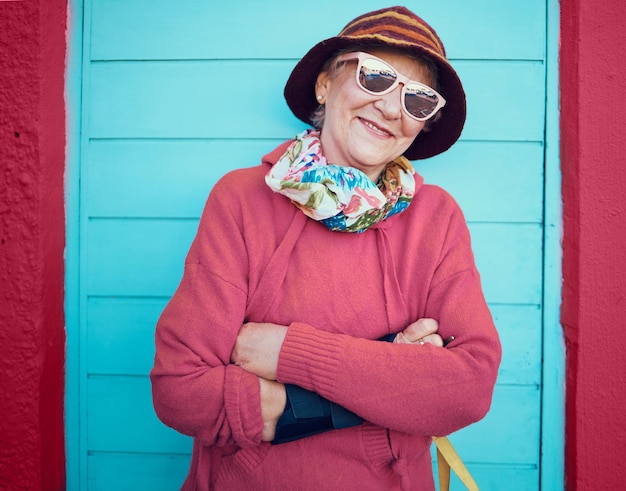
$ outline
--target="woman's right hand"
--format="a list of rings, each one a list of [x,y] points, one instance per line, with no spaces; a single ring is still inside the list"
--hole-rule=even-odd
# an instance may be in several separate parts
[[[428,343],[438,347],[443,347],[444,343],[442,337],[437,333],[439,325],[437,320],[430,318],[422,318],[408,326],[402,331],[397,334],[394,340],[395,343],[404,344],[416,344],[423,345]]]
[[[262,441],[270,441],[274,440],[277,422],[284,412],[286,405],[286,390],[284,384],[269,380],[259,377],[260,385],[261,411],[263,422]]]

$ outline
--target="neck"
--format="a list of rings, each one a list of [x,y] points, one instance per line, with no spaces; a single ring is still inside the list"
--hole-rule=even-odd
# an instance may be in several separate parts
[[[361,171],[371,179],[374,183],[378,182],[380,176],[388,164],[385,164],[373,166],[367,165],[361,165],[356,162],[348,162],[346,158],[344,158],[346,152],[339,151],[331,145],[325,145],[321,134],[320,137],[320,143],[321,151],[329,164],[355,168]]]

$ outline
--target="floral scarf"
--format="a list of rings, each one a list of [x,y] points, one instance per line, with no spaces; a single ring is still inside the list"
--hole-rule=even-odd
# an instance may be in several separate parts
[[[377,184],[372,181],[367,175],[358,169],[351,167],[329,164],[322,154],[318,130],[307,130],[297,136],[284,154],[266,175],[266,182],[272,190],[286,196],[309,217],[322,223],[332,231],[353,232],[358,233],[363,232],[376,223],[405,210],[413,197],[415,190],[415,181],[411,164],[405,157],[401,156],[389,163],[383,171]]]

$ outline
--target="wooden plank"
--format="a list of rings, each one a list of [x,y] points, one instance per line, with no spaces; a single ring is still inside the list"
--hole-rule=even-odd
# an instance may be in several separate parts
[[[175,490],[180,489],[187,474],[190,462],[190,455],[113,454],[103,454],[98,453],[87,456],[88,479],[87,479],[89,491],[108,491]]]
[[[156,490],[160,489],[167,490],[179,489],[187,473],[190,457],[185,456],[134,454],[105,454],[97,453],[88,456],[89,491],[109,491],[113,489],[119,491]],[[476,465],[469,464],[468,468],[482,491],[506,491],[531,490],[538,489],[538,469],[533,467]],[[452,491],[465,489],[457,478],[453,474],[451,484]]]
[[[517,225],[505,224],[469,223],[477,266],[482,277],[483,288],[488,302],[504,304],[521,304],[540,305],[542,289],[542,227],[538,224]]]
[[[468,221],[519,222],[534,222],[538,223],[542,222],[543,178],[543,146],[539,143],[501,142],[460,141],[448,151],[431,159],[414,162],[417,171],[423,175],[426,182],[441,186],[454,196],[459,203]]]
[[[168,221],[146,220],[97,220],[89,223],[84,233],[87,241],[85,255],[87,259],[87,266],[84,275],[86,285],[85,292],[87,296],[108,296],[112,295],[135,296],[171,296],[179,282],[182,275],[184,259],[197,230],[197,220],[172,220]]]
[[[86,95],[89,111],[89,136],[93,138],[287,138],[306,127],[293,116],[284,101],[282,91],[291,67],[289,62],[272,60],[252,61],[229,61],[96,63],[90,67],[90,80]],[[539,62],[521,62],[459,61],[456,66],[466,87],[468,106],[468,118],[462,138],[472,140],[542,141],[544,114],[544,66]]]
[[[94,453],[88,456],[88,483],[90,491],[109,491],[113,489],[119,491],[156,490],[160,489],[167,490],[179,489],[186,475],[190,460],[190,456],[168,455],[126,454],[115,453],[111,454]],[[513,491],[538,489],[538,469],[533,467],[476,465],[469,464],[468,468],[482,491]],[[452,491],[465,489],[456,476],[452,476],[451,487]]]
[[[113,377],[100,376],[88,378],[88,404],[89,452],[142,452],[185,453],[190,451],[190,439],[164,426],[155,416],[152,407],[149,378],[145,377]],[[538,465],[539,457],[538,449],[540,393],[536,386],[497,386],[491,410],[485,419],[450,436],[458,452],[467,463],[511,464]]]
[[[85,252],[87,259],[86,291],[89,296],[171,296],[180,280],[184,258],[196,232],[197,222],[192,220],[159,220],[100,219],[90,221],[86,233],[87,242]],[[539,305],[541,301],[541,227],[537,225],[518,225],[478,223],[470,225],[478,267],[481,273],[486,297],[490,303],[523,304]]]
[[[338,2],[331,0],[318,0],[314,9],[307,9],[306,16],[288,0],[272,0],[271,11],[279,14],[267,15],[267,3],[236,0],[227,3],[192,0],[173,2],[166,0],[93,0],[91,58],[99,60],[130,59],[277,58],[299,58],[315,44],[325,38],[335,36],[347,22],[359,15],[383,6],[379,0],[362,0],[358,2]],[[455,0],[441,0],[437,2],[409,2],[405,4],[429,22],[437,31],[447,48],[448,56],[453,58],[528,59],[542,59],[544,55],[545,35],[545,6],[543,0],[527,0],[523,2],[503,2],[499,0],[474,0],[470,2],[459,2]]]
[[[547,19],[546,28],[548,37],[546,45],[547,56],[546,83],[547,88],[546,101],[546,135],[545,170],[544,260],[543,277],[544,287],[542,349],[543,353],[542,374],[542,396],[540,449],[542,457],[539,489],[545,490],[562,488],[566,481],[565,464],[566,418],[571,412],[565,410],[566,404],[565,384],[567,376],[572,376],[566,370],[566,353],[571,347],[564,342],[564,332],[561,320],[561,304],[563,296],[563,279],[562,270],[563,254],[562,247],[563,221],[561,168],[559,139],[561,124],[559,80],[561,76],[559,64],[559,56],[561,48],[560,37],[560,4],[559,0],[546,0]]]
[[[462,138],[472,140],[500,140],[543,141],[543,134],[545,111],[545,80],[543,63],[460,61],[455,66],[463,83],[467,98],[467,119]]]
[[[191,453],[192,439],[165,426],[157,417],[153,409],[151,394],[151,385],[148,377],[90,377],[87,381],[87,416],[88,452],[101,451],[141,452],[154,453],[176,453],[180,454]]]
[[[540,489],[539,482],[539,469],[534,466],[530,467],[520,466],[507,466],[471,465],[466,466],[474,478],[481,491],[531,491]],[[451,480],[450,489],[453,491],[459,491],[467,489],[454,474]]]
[[[87,359],[87,374],[148,375],[152,367],[154,356],[154,332],[157,321],[167,301],[163,298],[89,298],[87,304],[87,331],[89,335],[86,341]]]
[[[540,459],[538,443],[540,432],[540,416],[541,394],[538,386],[505,386],[497,385],[495,390],[491,409],[484,419],[453,434],[449,437],[460,456],[466,464],[476,463],[529,465],[538,467]]]
[[[282,90],[290,71],[289,62],[272,60],[254,61],[236,61],[104,63],[92,65],[88,90],[90,138],[265,138],[290,137],[305,127],[290,112],[284,100]]]
[[[86,213],[91,217],[199,217],[210,189],[221,176],[234,168],[259,164],[262,156],[278,144],[280,140],[215,140],[121,141],[98,140],[90,142],[88,151],[90,164],[86,179]],[[542,222],[543,147],[538,143],[498,142],[469,142],[461,141],[445,154],[425,161],[415,163],[416,169],[423,174],[427,182],[442,186],[458,200],[468,221],[525,222]]]
[[[542,329],[541,309],[540,305],[532,306],[508,305],[491,305],[490,308],[499,334],[501,339],[503,354],[498,377],[498,384],[538,385],[542,384],[541,375],[542,353],[541,337]]]
[[[87,328],[89,335],[86,342],[87,356],[87,373],[101,375],[122,375],[147,376],[152,366],[154,355],[154,331],[157,320],[168,299],[124,298],[89,298],[87,305]],[[498,380],[500,384],[518,384],[539,385],[541,381],[541,347],[540,343],[541,321],[541,310],[536,306],[505,306],[497,305],[491,307],[503,347],[503,357]]]
[[[220,140],[118,141],[90,141],[89,148],[89,165],[85,197],[87,215],[91,217],[190,217],[199,218],[210,190],[217,180],[231,169],[259,164],[262,157],[278,144],[279,140]]]

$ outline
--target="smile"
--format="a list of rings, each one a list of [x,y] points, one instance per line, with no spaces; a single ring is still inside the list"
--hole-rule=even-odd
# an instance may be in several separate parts
[[[370,121],[360,118],[361,122],[375,133],[382,136],[392,136],[391,133],[377,126]]]

